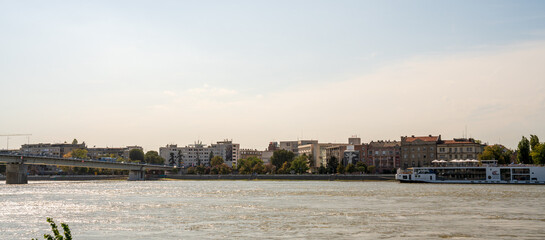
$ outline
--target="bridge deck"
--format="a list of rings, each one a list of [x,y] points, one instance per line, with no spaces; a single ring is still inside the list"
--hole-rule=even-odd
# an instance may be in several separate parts
[[[173,170],[175,167],[163,165],[138,164],[136,163],[127,163],[111,162],[95,160],[85,159],[72,159],[49,157],[37,156],[33,156],[11,155],[0,154],[0,162],[9,163],[13,163],[35,165],[49,165],[62,166],[79,167],[102,168],[108,169],[129,170]]]

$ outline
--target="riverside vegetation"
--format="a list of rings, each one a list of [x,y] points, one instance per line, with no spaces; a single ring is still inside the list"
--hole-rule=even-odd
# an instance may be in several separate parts
[[[61,227],[62,227],[64,232],[64,236],[60,234],[60,233],[57,226],[53,220],[52,218],[47,218],[47,222],[50,224],[53,234],[54,235],[46,234],[43,235],[44,239],[49,240],[72,240],[71,232],[70,231],[69,226],[65,223],[61,223]],[[31,240],[39,240],[35,238],[34,238]]]

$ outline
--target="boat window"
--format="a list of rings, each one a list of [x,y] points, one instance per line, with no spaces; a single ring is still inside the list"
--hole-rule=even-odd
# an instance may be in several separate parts
[[[434,171],[436,175],[436,180],[441,180],[439,181],[448,180],[486,180],[486,169],[484,168],[449,168],[447,169],[434,169]]]
[[[529,168],[513,168],[513,174],[528,174],[530,173]]]
[[[507,168],[502,168],[501,170],[500,168],[501,180],[504,181],[511,181],[511,169]]]

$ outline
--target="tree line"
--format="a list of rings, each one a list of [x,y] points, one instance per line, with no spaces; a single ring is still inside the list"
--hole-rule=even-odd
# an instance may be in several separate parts
[[[486,146],[483,151],[484,152],[479,155],[479,159],[484,160],[498,160],[498,164],[512,164],[510,163],[528,164],[545,165],[545,143],[540,143],[539,139],[537,135],[530,135],[530,140],[523,135],[522,138],[519,142],[516,150],[514,151],[503,146],[498,144]]]

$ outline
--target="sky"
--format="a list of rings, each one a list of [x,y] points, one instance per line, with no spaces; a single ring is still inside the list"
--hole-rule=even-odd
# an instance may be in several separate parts
[[[187,145],[199,140],[206,144],[227,139],[240,143],[242,148],[265,149],[270,141],[316,139],[322,142],[347,142],[348,136],[357,135],[365,142],[380,140],[397,140],[406,135],[441,135],[443,139],[472,137],[490,144],[500,143],[514,149],[523,135],[535,134],[545,139],[545,1],[297,1],[18,1],[0,0],[0,134],[29,133],[31,137],[10,137],[9,148],[25,143],[85,141],[91,147],[118,147],[140,144],[147,152],[169,144]],[[0,150],[7,147],[7,137],[0,137]]]

